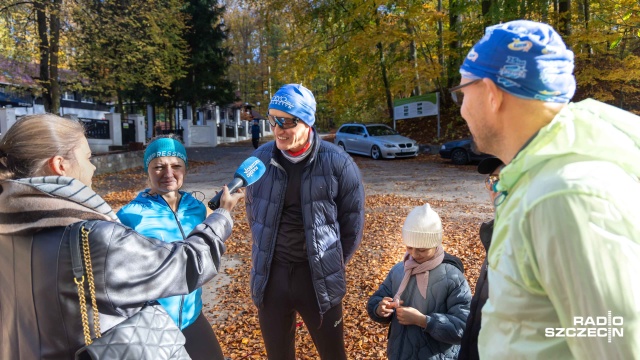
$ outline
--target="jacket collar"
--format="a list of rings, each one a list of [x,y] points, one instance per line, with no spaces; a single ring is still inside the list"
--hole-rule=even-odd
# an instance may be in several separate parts
[[[29,234],[47,228],[65,226],[84,220],[98,220],[118,221],[112,210],[101,197],[75,179],[63,177],[50,176],[48,177],[32,178],[6,181],[1,183],[0,200],[0,233],[9,235],[13,234],[18,235]]]
[[[309,156],[306,167],[307,166],[312,163],[317,156],[318,150],[319,152],[320,144],[321,140],[316,128],[312,126],[312,135],[314,139],[311,153],[307,156]],[[277,158],[279,150],[276,145],[275,140],[272,142],[271,157],[272,161]]]

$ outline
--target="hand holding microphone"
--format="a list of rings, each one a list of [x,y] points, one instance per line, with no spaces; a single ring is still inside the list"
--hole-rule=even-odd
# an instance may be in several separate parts
[[[238,202],[241,199],[245,197],[244,189],[241,188],[236,190],[234,193],[230,193],[228,186],[224,185],[221,191],[217,192],[217,197],[219,194],[219,204],[218,208],[226,209],[227,211],[231,212]]]
[[[213,211],[221,206],[221,197],[223,204],[228,204],[222,208],[232,207],[233,208],[240,198],[244,197],[244,192],[240,191],[236,196],[232,194],[242,187],[245,187],[254,183],[265,173],[266,168],[263,162],[259,159],[255,157],[249,157],[238,168],[234,175],[234,179],[212,198],[208,203],[208,207]]]

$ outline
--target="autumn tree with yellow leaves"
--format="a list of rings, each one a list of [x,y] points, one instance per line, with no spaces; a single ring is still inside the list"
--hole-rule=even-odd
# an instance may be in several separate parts
[[[251,30],[241,26],[231,26],[230,39],[236,47],[239,39],[253,33],[252,42],[242,43],[242,53],[256,56],[234,57],[230,76],[239,89],[249,80],[252,88],[265,89],[270,81],[273,89],[290,82],[301,82],[313,90],[318,100],[318,124],[325,127],[331,117],[335,125],[349,121],[389,121],[392,116],[392,100],[422,93],[440,92],[442,103],[443,121],[464,127],[456,109],[452,107],[447,89],[459,82],[458,67],[471,46],[482,37],[485,26],[517,19],[526,19],[550,23],[563,35],[565,42],[575,51],[578,88],[574,101],[592,97],[640,114],[638,74],[640,67],[640,4],[632,0],[599,1],[539,0],[525,2],[518,0],[484,0],[479,2],[406,0],[383,3],[370,0],[356,1],[325,0],[319,1],[246,0],[229,2],[229,7],[234,9],[232,21],[243,19],[243,24],[251,24]],[[456,136],[461,132],[454,129],[449,136]],[[270,72],[264,70],[268,65]]]

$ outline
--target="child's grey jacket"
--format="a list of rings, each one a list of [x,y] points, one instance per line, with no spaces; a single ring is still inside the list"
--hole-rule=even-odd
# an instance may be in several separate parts
[[[404,275],[404,267],[402,262],[395,265],[379,288],[370,298],[367,305],[368,314],[374,321],[382,323],[391,323],[388,335],[387,355],[389,359],[397,360],[412,359],[457,359],[461,340],[469,312],[471,297],[471,292],[466,279],[459,268],[445,261],[430,272],[426,300],[422,297],[418,289],[415,276],[411,277],[407,286],[402,294],[403,306],[412,307],[427,315],[427,329],[412,325],[406,326],[399,323],[395,314],[386,318],[378,317],[375,311],[383,297],[392,297],[396,294]]]

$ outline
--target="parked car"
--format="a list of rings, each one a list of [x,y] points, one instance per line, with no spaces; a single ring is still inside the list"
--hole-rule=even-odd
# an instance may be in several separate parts
[[[334,143],[344,149],[346,152],[370,156],[375,160],[383,158],[414,157],[417,156],[419,148],[416,141],[404,136],[400,135],[389,126],[382,124],[368,124],[353,123],[349,124],[343,124],[336,133]]]
[[[451,141],[442,145],[439,153],[442,158],[447,159],[451,159],[453,164],[460,165],[464,165],[473,162],[479,161],[488,157],[491,157],[491,155],[480,152],[475,149],[472,138],[466,138],[464,139]]]

